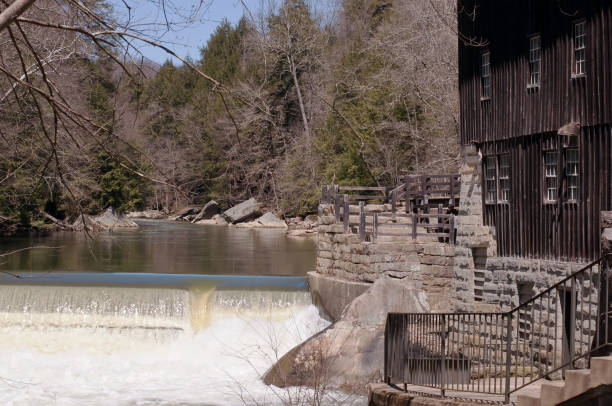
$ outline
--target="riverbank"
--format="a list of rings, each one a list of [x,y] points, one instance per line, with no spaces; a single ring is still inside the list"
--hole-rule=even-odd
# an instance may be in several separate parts
[[[294,217],[282,218],[273,211],[266,208],[255,199],[251,198],[224,211],[220,210],[219,204],[213,200],[208,202],[203,206],[189,206],[175,212],[167,213],[157,210],[149,210],[127,213],[126,217],[130,219],[163,219],[171,221],[184,222],[200,225],[209,225],[253,229],[277,229],[284,230],[289,237],[302,238],[317,238],[318,217],[315,213],[304,217]]]

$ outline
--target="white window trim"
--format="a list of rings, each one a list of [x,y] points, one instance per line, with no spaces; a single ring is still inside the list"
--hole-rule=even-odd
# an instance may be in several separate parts
[[[481,52],[479,64],[480,74],[480,89],[481,101],[490,100],[491,96],[491,54],[490,50],[488,50]],[[487,75],[483,75],[483,72],[485,65],[483,60],[486,54],[488,58],[487,65]],[[485,90],[484,81],[485,77],[488,79],[488,83],[487,88],[489,93],[485,95],[484,88]]]
[[[550,204],[559,202],[559,175],[558,171],[559,163],[559,155],[557,151],[545,151],[543,158],[544,182],[544,186],[543,190],[544,194],[543,199],[545,204]],[[547,155],[554,154],[556,158],[555,159],[554,167],[555,175],[550,177],[547,173],[547,166],[553,166],[547,164]],[[548,187],[547,179],[555,179],[555,185],[554,189]],[[555,189],[555,199],[550,199],[550,191]]]
[[[566,193],[567,197],[566,202],[571,203],[577,203],[579,199],[580,187],[580,149],[575,147],[565,149],[565,162],[566,180],[567,178],[566,187]],[[575,188],[576,192],[576,198],[570,198],[570,191],[569,178],[574,176],[576,179],[576,184]],[[570,162],[576,164],[577,169],[575,175],[569,175],[568,167]],[[571,162],[568,158],[568,151],[576,152],[576,160]]]
[[[510,161],[510,154],[506,153],[497,156],[497,167],[498,171],[497,175],[498,181],[498,193],[499,197],[498,199],[498,203],[509,203],[511,199],[511,193],[512,189],[511,184],[511,175],[510,170],[511,166]],[[502,176],[501,165],[502,157],[507,157],[507,174]],[[503,188],[503,180],[508,181],[508,188]],[[508,190],[508,194],[507,198],[504,198],[504,191]]]
[[[586,35],[587,37],[586,28],[586,20],[582,19],[574,22],[572,32],[572,42],[571,40],[572,48],[572,78],[578,78],[586,76]],[[581,25],[583,27],[582,40],[582,46],[578,49],[576,47],[577,37],[576,32],[576,28]],[[584,54],[584,58],[582,61],[583,65],[583,71],[578,73],[578,61],[576,57],[576,54],[578,50],[582,50]]]
[[[542,71],[542,56],[541,35],[538,33],[529,36],[529,44],[528,67],[529,74],[527,88],[531,89],[540,87]],[[538,55],[537,60],[532,58],[532,53],[534,52],[534,48],[532,48],[533,42],[531,42],[536,39],[538,40],[538,48],[537,46]],[[538,69],[537,76],[537,80],[534,84],[532,81],[533,76],[532,67],[532,63],[537,63]]]
[[[497,158],[495,155],[493,155],[484,157],[485,163],[484,167],[485,191],[485,204],[496,204],[498,201],[498,177]],[[489,183],[492,182],[495,186],[494,199],[490,199],[490,192]],[[493,162],[493,177],[489,176],[490,170],[491,169],[489,165],[490,162]]]

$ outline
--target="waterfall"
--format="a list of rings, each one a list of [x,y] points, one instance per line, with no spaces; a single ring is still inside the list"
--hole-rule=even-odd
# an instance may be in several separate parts
[[[269,390],[259,379],[260,375],[289,349],[329,325],[312,302],[303,278],[220,277],[116,274],[104,275],[67,275],[63,277],[10,280],[0,278],[0,404],[116,405],[241,404],[240,398],[246,390],[258,403],[270,396]]]

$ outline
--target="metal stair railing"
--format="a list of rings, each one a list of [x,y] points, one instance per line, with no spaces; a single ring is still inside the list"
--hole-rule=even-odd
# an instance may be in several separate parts
[[[589,367],[590,356],[603,354],[612,349],[610,325],[610,287],[609,266],[611,255],[606,255],[560,281],[509,311],[494,313],[462,313],[410,314],[390,313],[387,317],[385,333],[385,359],[384,374],[386,382],[409,384],[439,388],[443,397],[447,390],[503,395],[508,403],[510,394],[542,378],[558,378],[568,369]]]

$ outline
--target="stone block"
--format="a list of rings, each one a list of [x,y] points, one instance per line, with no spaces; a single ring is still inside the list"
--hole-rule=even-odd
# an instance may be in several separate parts
[[[600,224],[602,229],[608,228],[612,228],[612,211],[601,211],[600,214]]]

